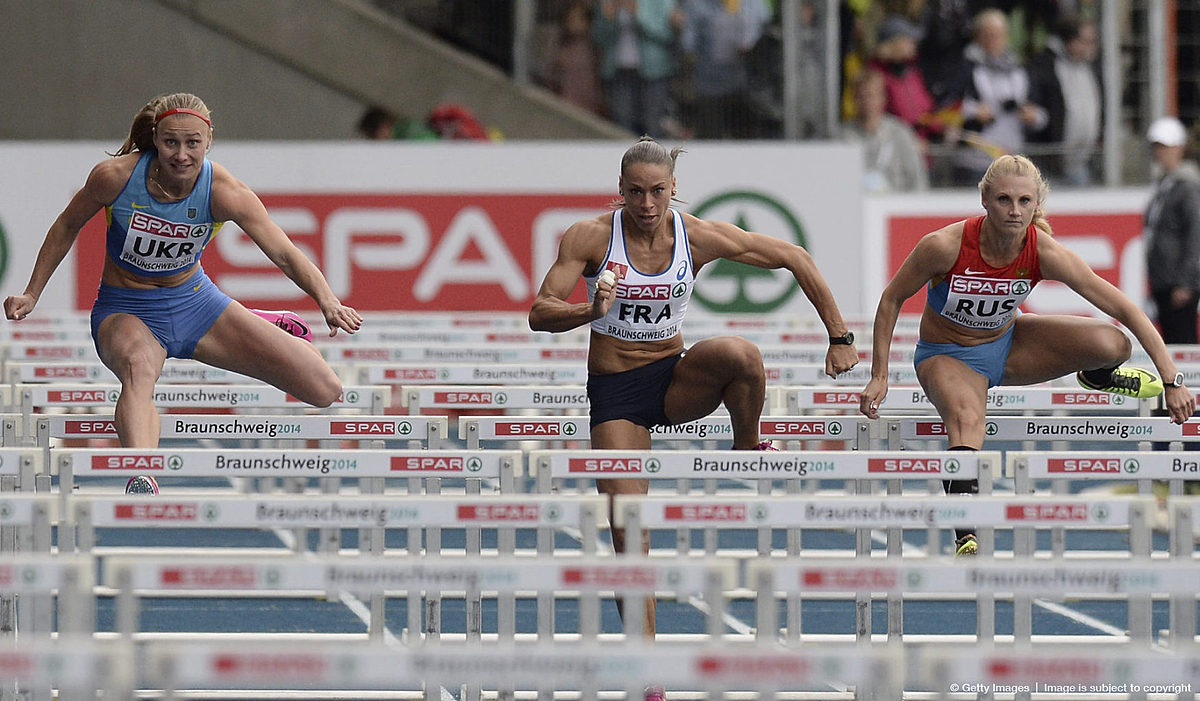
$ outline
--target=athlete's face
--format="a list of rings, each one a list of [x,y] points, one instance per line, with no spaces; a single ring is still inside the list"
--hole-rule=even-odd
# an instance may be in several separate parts
[[[155,127],[154,142],[158,152],[158,159],[162,174],[177,180],[194,178],[198,174],[206,152],[211,142],[211,127],[196,115],[184,114],[173,114],[162,119]]]
[[[1013,234],[1024,232],[1030,223],[1039,204],[1037,185],[1032,177],[1015,175],[1002,175],[995,179],[992,186],[983,192],[982,201],[989,225],[998,231]]]
[[[628,217],[639,230],[652,234],[659,227],[669,207],[671,198],[675,188],[675,179],[665,166],[641,163],[628,166],[619,180],[619,187],[624,200],[624,209]]]

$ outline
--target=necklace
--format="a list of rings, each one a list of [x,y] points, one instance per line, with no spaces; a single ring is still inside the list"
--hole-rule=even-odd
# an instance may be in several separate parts
[[[166,198],[172,200],[178,200],[183,199],[187,196],[186,192],[184,195],[176,195],[169,192],[157,178],[156,175],[159,168],[156,162],[154,168],[155,172],[148,174],[148,178],[157,188],[160,193]]]

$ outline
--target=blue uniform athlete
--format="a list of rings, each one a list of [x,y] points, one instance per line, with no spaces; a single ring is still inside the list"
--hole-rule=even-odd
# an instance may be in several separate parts
[[[269,217],[257,195],[222,167],[206,158],[213,134],[210,111],[198,97],[181,93],[154,98],[135,116],[129,137],[113,157],[94,166],[85,184],[50,227],[24,292],[5,299],[6,318],[18,320],[30,315],[46,285],[87,221],[104,208],[108,232],[100,288],[93,308],[92,331],[99,357],[122,383],[115,411],[116,428],[123,447],[157,447],[161,423],[152,398],[154,387],[167,357],[189,358],[263,380],[314,406],[329,406],[341,393],[341,381],[312,345],[281,331],[216,288],[199,264],[205,246],[224,221],[234,221],[285,274],[316,301],[333,335],[339,329],[352,333],[361,326],[361,315],[337,299],[319,270]]]

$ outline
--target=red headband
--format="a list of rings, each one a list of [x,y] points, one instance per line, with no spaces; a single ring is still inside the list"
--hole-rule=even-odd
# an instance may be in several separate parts
[[[166,117],[175,114],[187,114],[196,116],[203,120],[207,125],[212,126],[210,119],[202,113],[196,110],[188,108],[174,108],[157,115],[155,119],[155,124],[156,124]]]

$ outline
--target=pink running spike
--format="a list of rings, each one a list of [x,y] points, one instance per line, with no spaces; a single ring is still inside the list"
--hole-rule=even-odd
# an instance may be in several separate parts
[[[248,310],[280,328],[291,335],[309,342],[313,341],[312,333],[308,325],[296,313],[289,311],[268,311],[253,309]]]
[[[767,440],[761,442],[757,444],[754,450],[759,451],[763,451],[780,452],[778,448],[774,447],[772,441]]]

